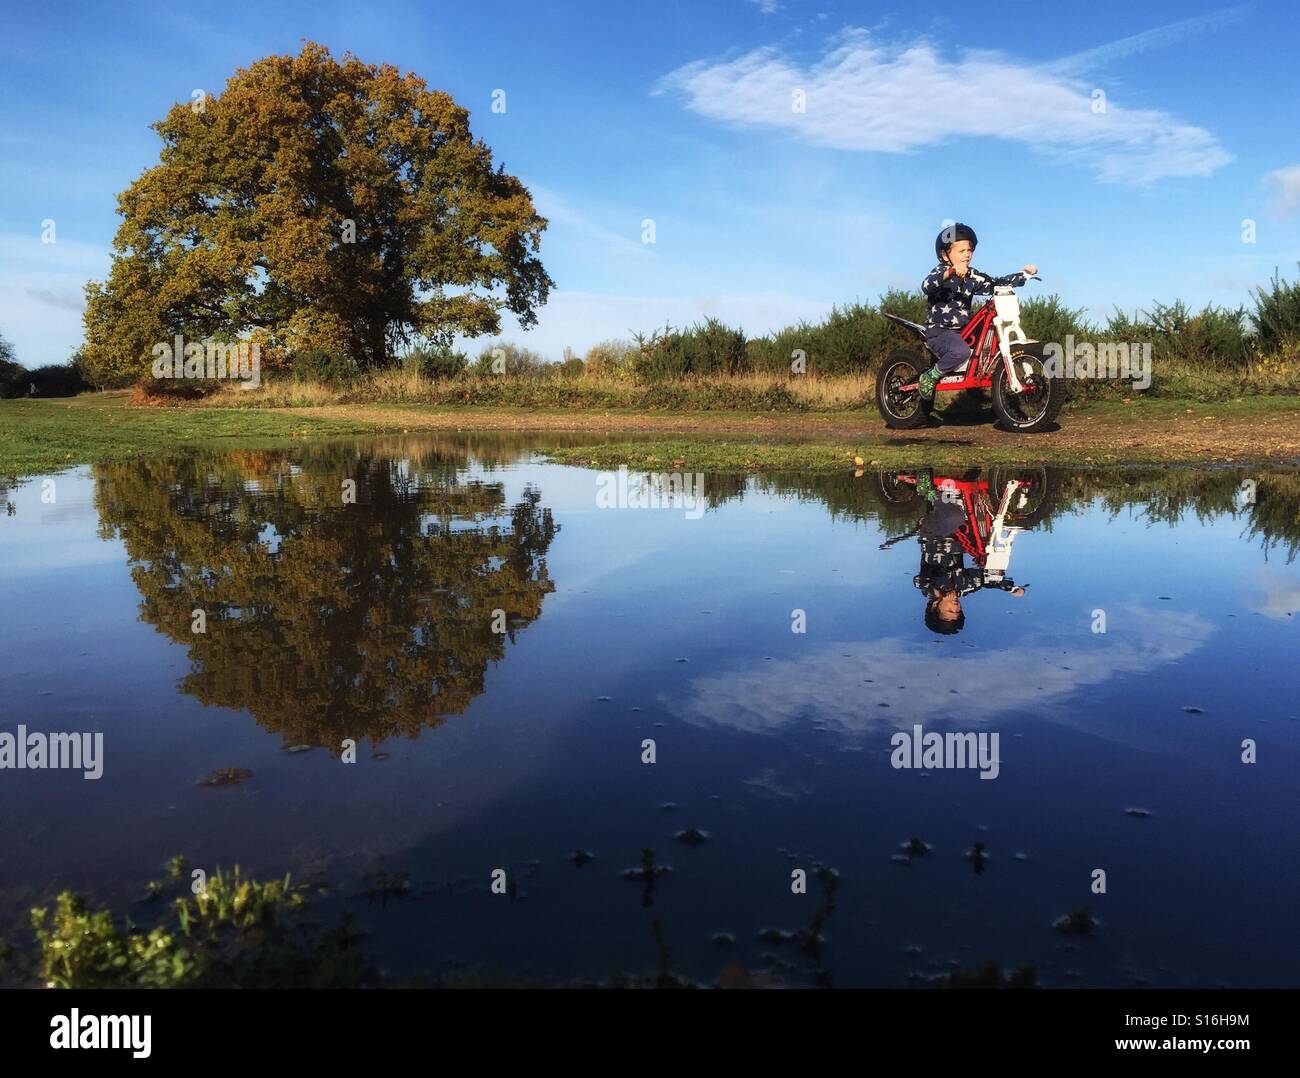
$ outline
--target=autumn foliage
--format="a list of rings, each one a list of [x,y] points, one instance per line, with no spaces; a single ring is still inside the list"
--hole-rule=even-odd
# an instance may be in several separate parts
[[[133,381],[150,370],[152,347],[180,332],[189,340],[256,340],[271,371],[299,349],[319,349],[346,356],[363,371],[392,365],[396,347],[417,336],[437,341],[498,332],[500,310],[510,310],[524,327],[533,324],[552,284],[536,254],[545,225],[522,182],[493,165],[490,148],[470,134],[467,111],[415,75],[345,56],[339,62],[322,46],[308,42],[297,56],[270,56],[236,72],[220,94],[175,105],[155,127],[164,142],[160,160],[119,196],[120,224],[109,278],[87,284],[85,363],[102,383]]]

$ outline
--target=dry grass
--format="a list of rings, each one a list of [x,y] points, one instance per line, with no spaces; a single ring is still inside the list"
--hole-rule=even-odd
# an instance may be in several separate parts
[[[574,373],[547,372],[512,375],[464,375],[437,381],[402,367],[370,375],[341,387],[284,376],[264,375],[263,385],[253,391],[226,384],[200,402],[205,407],[238,408],[314,407],[387,403],[450,406],[461,405],[687,411],[752,411],[835,412],[874,407],[874,370],[839,376],[810,374],[795,377],[782,372],[694,375],[660,381],[637,380],[625,372],[591,367]],[[1070,396],[1075,400],[1145,397],[1207,402],[1258,396],[1294,396],[1300,393],[1300,356],[1291,354],[1255,362],[1237,373],[1210,371],[1188,362],[1157,364],[1151,389],[1136,392],[1130,382],[1071,381]]]

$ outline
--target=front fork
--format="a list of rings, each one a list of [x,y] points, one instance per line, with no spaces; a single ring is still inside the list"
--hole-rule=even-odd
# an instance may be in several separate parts
[[[999,351],[1001,355],[1008,378],[1009,385],[1013,392],[1019,395],[1025,391],[1011,358],[1011,347],[1013,340],[1017,343],[1029,343],[1021,329],[1018,322],[995,322],[998,334]]]

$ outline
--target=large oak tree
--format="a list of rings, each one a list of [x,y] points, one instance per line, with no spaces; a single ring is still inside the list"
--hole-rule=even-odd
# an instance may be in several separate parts
[[[108,281],[87,283],[86,363],[104,382],[138,377],[149,369],[152,346],[182,332],[188,340],[256,338],[274,355],[311,347],[346,354],[365,369],[392,363],[395,347],[416,334],[435,340],[497,332],[502,308],[531,326],[553,283],[536,255],[545,225],[522,182],[494,164],[490,148],[470,134],[467,111],[412,73],[363,63],[349,54],[336,61],[323,46],[308,42],[297,56],[270,56],[236,72],[220,94],[175,105],[155,128],[164,141],[160,160],[119,196],[120,225]]]

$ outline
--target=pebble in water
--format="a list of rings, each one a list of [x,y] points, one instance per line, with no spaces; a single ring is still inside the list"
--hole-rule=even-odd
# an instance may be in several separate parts
[[[226,767],[214,770],[211,774],[200,781],[198,785],[213,787],[220,787],[236,785],[254,776],[250,769],[235,767]]]

